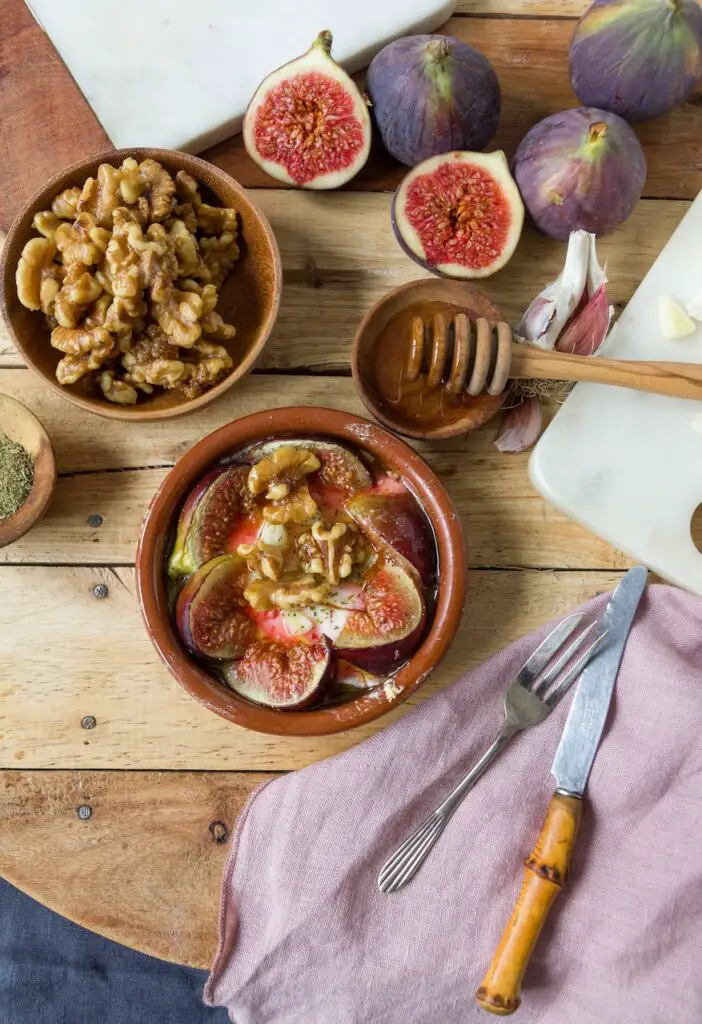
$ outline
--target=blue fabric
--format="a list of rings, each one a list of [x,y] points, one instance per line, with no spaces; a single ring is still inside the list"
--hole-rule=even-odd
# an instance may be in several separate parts
[[[229,1019],[224,1009],[210,1009],[201,1002],[206,972],[177,966],[139,953],[89,932],[52,912],[0,879],[0,1024],[228,1024]]]

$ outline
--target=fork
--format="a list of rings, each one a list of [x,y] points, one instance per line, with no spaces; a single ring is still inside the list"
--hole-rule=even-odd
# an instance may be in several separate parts
[[[461,802],[509,740],[519,731],[543,721],[564,695],[588,663],[606,635],[606,631],[601,632],[560,679],[560,674],[582,648],[597,626],[596,621],[584,629],[559,656],[555,657],[583,620],[583,614],[575,613],[562,621],[545,639],[528,659],[508,688],[504,702],[504,719],[502,728],[494,741],[465,777],[426,820],[403,843],[383,866],[378,877],[378,887],[384,894],[398,891],[416,874]],[[548,692],[553,683],[557,684]]]

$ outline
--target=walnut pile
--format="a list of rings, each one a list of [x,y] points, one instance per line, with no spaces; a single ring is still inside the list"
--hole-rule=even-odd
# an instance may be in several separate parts
[[[105,163],[80,187],[69,188],[54,198],[50,210],[37,212],[32,223],[39,235],[26,243],[16,270],[17,294],[24,307],[44,313],[51,332],[51,345],[64,354],[56,369],[57,380],[66,386],[85,378],[94,383],[108,401],[130,406],[156,389],[179,389],[188,397],[194,397],[224,378],[234,363],[223,343],[234,336],[235,330],[216,310],[221,286],[239,256],[237,214],[233,209],[214,207],[202,200],[197,181],[181,169],[174,177],[155,160],[126,158],[118,168]]]

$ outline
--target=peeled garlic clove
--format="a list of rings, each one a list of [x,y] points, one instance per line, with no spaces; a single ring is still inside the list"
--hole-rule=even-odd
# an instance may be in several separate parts
[[[498,435],[494,443],[500,452],[516,453],[525,451],[535,443],[542,429],[542,414],[540,400],[536,396],[525,399],[517,406],[507,412]]]
[[[696,331],[696,324],[679,304],[669,295],[660,295],[658,303],[658,313],[660,330],[665,338],[671,340],[677,340],[688,336]]]
[[[691,300],[687,307],[687,312],[690,317],[698,321],[702,321],[702,295],[700,295]]]

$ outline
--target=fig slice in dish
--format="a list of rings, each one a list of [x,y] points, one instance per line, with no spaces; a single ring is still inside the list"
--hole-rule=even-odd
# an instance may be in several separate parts
[[[172,579],[191,573],[212,559],[227,552],[229,536],[238,518],[251,507],[252,500],[246,485],[249,469],[245,466],[236,466],[228,469],[217,468],[203,478],[189,496],[180,514],[175,544],[169,560],[168,573]]]
[[[339,491],[347,496],[368,488],[372,485],[371,475],[362,461],[355,453],[341,445],[332,442],[315,439],[292,438],[266,442],[247,449],[243,454],[246,461],[255,462],[268,457],[278,448],[285,446],[309,450],[317,456],[321,464],[320,469],[309,477],[310,489],[313,494],[318,481],[319,487]]]
[[[224,675],[227,683],[234,691],[253,702],[277,709],[301,709],[319,701],[327,684],[333,676],[333,665],[330,645],[324,641],[308,644],[301,641],[291,644],[258,640],[250,645],[242,658],[224,667]]]
[[[426,611],[424,599],[414,569],[399,557],[397,561],[385,560],[363,586],[365,605],[364,610],[357,610],[350,615],[342,632],[335,640],[335,648],[343,653],[342,658],[371,672],[387,672],[396,667],[412,653],[421,638],[424,627]]]
[[[376,547],[388,545],[410,562],[419,573],[424,585],[430,585],[435,571],[434,543],[427,523],[420,511],[416,500],[408,492],[400,494],[360,494],[351,498],[343,508]]]
[[[191,652],[211,659],[226,660],[241,657],[254,639],[256,630],[255,623],[246,610],[247,606],[242,593],[249,575],[245,560],[235,555],[222,555],[206,563],[191,576],[179,594],[176,606],[176,622],[183,641]]]

